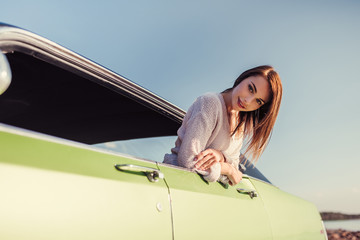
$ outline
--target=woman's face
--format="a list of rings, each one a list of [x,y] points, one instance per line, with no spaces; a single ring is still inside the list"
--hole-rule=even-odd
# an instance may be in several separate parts
[[[260,76],[252,76],[245,79],[232,90],[232,106],[233,110],[238,111],[253,111],[259,108],[270,100],[270,85],[264,77]]]

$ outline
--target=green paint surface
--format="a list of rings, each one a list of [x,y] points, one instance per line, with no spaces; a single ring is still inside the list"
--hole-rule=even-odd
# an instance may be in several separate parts
[[[2,194],[0,201],[0,239],[98,239],[172,239],[171,214],[167,188],[164,180],[154,183],[150,182],[144,174],[118,171],[113,165],[118,164],[130,164],[148,167],[157,168],[155,163],[137,160],[104,153],[78,146],[74,146],[0,131],[0,190]]]

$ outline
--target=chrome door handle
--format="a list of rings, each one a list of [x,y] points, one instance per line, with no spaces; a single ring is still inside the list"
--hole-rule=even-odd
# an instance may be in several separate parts
[[[237,191],[240,193],[248,194],[253,200],[254,197],[258,197],[258,195],[256,191],[251,189],[237,188]]]
[[[164,174],[160,171],[158,169],[140,166],[136,165],[128,164],[116,164],[115,167],[117,170],[127,172],[143,172],[147,177],[150,182],[158,182],[159,179],[163,179],[164,178]]]

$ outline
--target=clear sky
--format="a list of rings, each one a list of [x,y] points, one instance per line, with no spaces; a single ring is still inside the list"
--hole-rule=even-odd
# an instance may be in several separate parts
[[[355,0],[246,1],[181,0],[177,1],[160,0],[102,1],[55,1],[47,0],[18,1],[2,0],[0,21],[27,29],[62,45],[126,77],[186,110],[196,97],[206,92],[219,92],[231,86],[236,77],[244,70],[258,65],[269,64],[274,66],[282,78],[284,90],[283,103],[270,143],[257,166],[275,185],[288,192],[314,202],[320,211],[339,211],[347,213],[360,213],[360,183],[359,179],[360,159],[358,154],[360,129],[359,123],[360,117],[359,93],[360,87],[360,2]]]

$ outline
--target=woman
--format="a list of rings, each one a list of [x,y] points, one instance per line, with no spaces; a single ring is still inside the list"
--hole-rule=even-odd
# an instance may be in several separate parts
[[[185,116],[182,124],[178,131],[178,137],[175,143],[175,147],[171,149],[172,154],[166,154],[163,162],[197,170],[208,181],[219,181],[235,185],[240,182],[242,178],[242,174],[238,169],[239,160],[242,143],[246,141],[246,147],[245,156],[251,156],[253,161],[256,162],[264,150],[268,142],[279,111],[282,95],[282,84],[279,76],[271,66],[265,65],[250,69],[242,73],[236,80],[232,88],[226,90],[219,94],[209,93],[199,97],[192,105]]]

